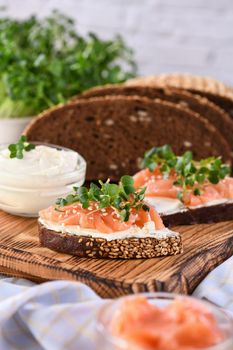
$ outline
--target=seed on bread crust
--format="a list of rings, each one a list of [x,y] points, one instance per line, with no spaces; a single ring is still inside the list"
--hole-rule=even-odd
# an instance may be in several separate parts
[[[142,238],[137,238],[117,239],[109,241],[105,239],[73,235],[65,233],[53,231],[48,229],[39,222],[39,238],[42,245],[53,250],[81,257],[98,258],[125,259],[134,259],[151,258],[172,255],[176,255],[182,252],[182,242],[181,237],[178,233],[171,236],[159,239],[150,237]]]

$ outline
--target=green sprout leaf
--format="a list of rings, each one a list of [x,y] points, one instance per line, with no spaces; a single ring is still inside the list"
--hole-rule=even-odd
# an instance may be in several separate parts
[[[231,169],[229,165],[223,163],[221,157],[211,157],[197,161],[193,160],[193,155],[191,151],[186,151],[182,156],[177,156],[169,145],[165,145],[161,147],[154,147],[145,153],[141,166],[143,168],[147,168],[152,172],[158,167],[164,178],[167,178],[172,171],[176,174],[176,178],[173,184],[181,188],[177,195],[180,200],[183,200],[184,192],[192,192],[196,195],[201,195],[201,188],[206,182],[210,182],[216,184],[231,173]]]
[[[122,183],[123,187],[128,186],[132,186],[133,188],[134,184],[134,181],[132,177],[128,175],[124,175],[123,177],[122,175],[120,182]]]
[[[10,158],[12,158],[23,159],[24,151],[27,152],[31,151],[31,150],[35,149],[35,145],[28,143],[27,140],[26,136],[22,135],[16,144],[10,144],[8,147],[9,152],[10,150]]]
[[[219,176],[218,171],[214,170],[212,170],[209,172],[208,179],[211,183],[216,184],[219,182]]]
[[[193,191],[194,195],[196,195],[196,196],[201,194],[201,192],[199,188],[195,188]]]
[[[183,199],[183,191],[178,191],[177,196],[178,199],[182,201]]]
[[[128,221],[132,210],[140,210],[149,211],[149,207],[143,202],[145,194],[146,188],[141,188],[136,190],[133,185],[134,185],[134,179],[130,176],[126,175],[121,178],[119,184],[112,184],[108,181],[104,183],[101,181],[99,181],[99,186],[91,182],[89,189],[83,186],[78,188],[77,187],[73,187],[74,193],[70,194],[65,198],[58,198],[56,202],[57,207],[54,208],[60,211],[60,208],[69,205],[76,203],[81,203],[83,208],[88,208],[91,202],[96,202],[98,210],[99,209],[107,208],[111,206],[118,212],[122,221]]]
[[[64,206],[68,205],[68,203],[66,199],[62,198],[58,198],[56,201],[56,205],[63,207]],[[59,208],[55,208],[56,210]]]

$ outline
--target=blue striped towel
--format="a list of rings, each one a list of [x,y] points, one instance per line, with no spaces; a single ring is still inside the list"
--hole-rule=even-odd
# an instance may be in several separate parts
[[[96,314],[100,306],[106,302],[94,293],[90,288],[83,284],[78,282],[60,281],[47,282],[40,285],[36,285],[31,282],[21,279],[7,278],[0,280],[0,349],[8,350],[102,350],[96,349],[95,334],[95,320]],[[194,292],[194,296],[206,299],[233,312],[233,256],[210,273]]]

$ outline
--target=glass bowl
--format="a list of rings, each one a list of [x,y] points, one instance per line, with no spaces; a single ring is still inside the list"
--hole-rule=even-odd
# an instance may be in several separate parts
[[[233,350],[233,318],[222,309],[219,308],[208,302],[206,302],[191,297],[174,294],[164,293],[146,293],[144,294],[139,294],[147,299],[151,303],[162,308],[166,306],[176,299],[186,299],[197,302],[211,312],[214,316],[217,322],[219,329],[224,333],[224,340],[220,343],[210,347],[200,348],[190,348],[193,350]],[[123,339],[112,335],[109,326],[111,322],[113,314],[118,310],[123,301],[135,297],[135,294],[130,296],[127,296],[108,302],[102,306],[97,315],[96,331],[97,331],[97,349],[106,350],[145,350],[145,348],[139,347],[135,348],[135,343],[133,346]]]
[[[37,217],[40,210],[54,204],[58,197],[64,197],[71,193],[74,186],[79,187],[84,183],[86,171],[86,162],[83,157],[73,150],[58,146],[45,143],[31,142],[37,146],[45,146],[68,152],[73,152],[77,158],[77,163],[75,168],[72,168],[72,171],[67,171],[62,174],[54,175],[54,168],[45,169],[45,174],[39,174],[33,173],[33,166],[25,168],[25,175],[22,171],[18,173],[0,170],[0,209],[1,209],[11,214],[22,216]],[[0,145],[0,151],[6,149],[9,145]],[[21,160],[16,160],[20,164]]]

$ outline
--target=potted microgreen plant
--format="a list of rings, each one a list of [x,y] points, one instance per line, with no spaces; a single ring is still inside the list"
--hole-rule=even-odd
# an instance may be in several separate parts
[[[54,10],[49,17],[40,20],[34,16],[22,21],[5,18],[0,18],[0,142],[12,142],[16,140],[30,118],[38,114],[45,109],[57,104],[66,102],[71,97],[93,86],[122,82],[135,75],[136,67],[132,52],[125,44],[120,35],[110,40],[102,40],[91,32],[85,37],[79,35],[76,30],[75,21]]]

